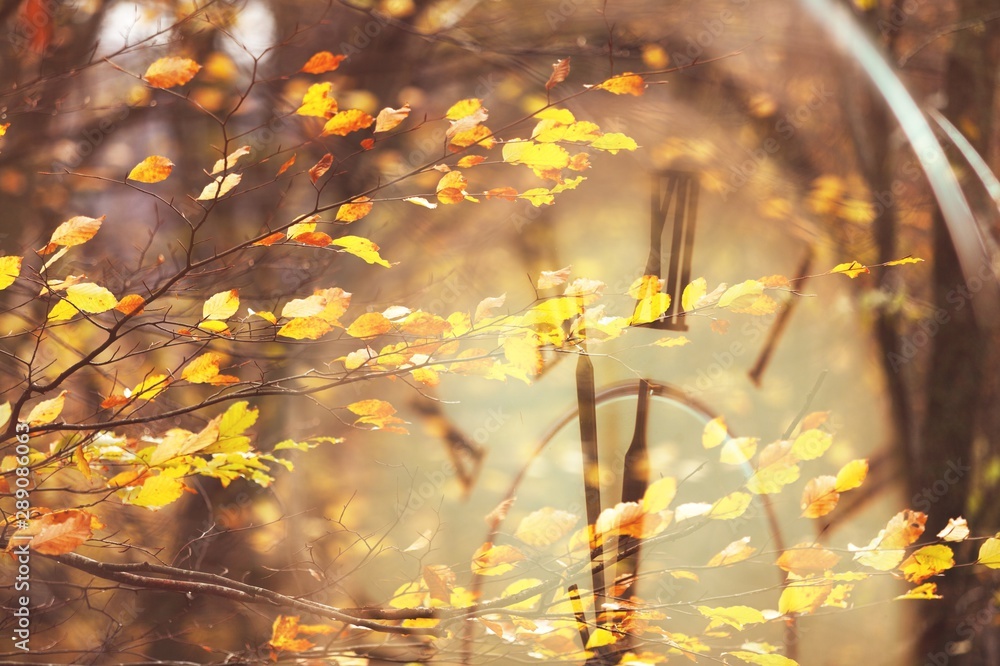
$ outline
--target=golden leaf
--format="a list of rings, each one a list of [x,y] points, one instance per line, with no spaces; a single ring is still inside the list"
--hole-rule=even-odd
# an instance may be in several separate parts
[[[53,422],[61,413],[65,404],[65,397],[68,391],[64,390],[57,397],[38,403],[31,411],[26,419],[30,426],[35,426],[47,424]]]
[[[611,78],[596,86],[597,89],[602,89],[617,95],[628,95],[639,96],[644,93],[646,86],[643,78],[639,75],[630,72],[626,72]]]
[[[204,302],[203,307],[203,312],[202,319],[207,320],[215,320],[220,321],[225,320],[232,316],[238,311],[240,302],[237,289],[231,290],[217,293]]]
[[[73,551],[92,536],[92,523],[94,516],[86,511],[78,509],[70,509],[46,513],[31,520],[29,525],[16,531],[11,537],[8,546],[8,552],[25,537],[30,536],[30,548],[41,554],[52,555],[62,555]]]
[[[803,517],[810,518],[817,518],[828,514],[838,505],[840,495],[836,487],[838,478],[831,476],[821,476],[810,480],[804,488],[800,505]]]
[[[321,136],[333,135],[344,136],[353,132],[370,127],[375,122],[374,118],[365,112],[357,109],[350,109],[338,112],[331,118],[327,122],[324,126]]]
[[[153,155],[146,158],[132,169],[126,178],[145,183],[156,183],[164,180],[170,175],[174,165],[167,157]]]
[[[19,256],[5,256],[0,258],[0,290],[6,289],[16,280],[20,273],[23,258]]]
[[[165,57],[157,60],[150,64],[143,76],[151,86],[162,88],[169,88],[184,84],[191,80],[202,67],[192,59],[177,57]]]
[[[339,208],[335,218],[337,221],[352,222],[361,219],[370,213],[373,207],[370,197],[363,196],[355,199]]]
[[[332,244],[344,248],[341,251],[349,253],[358,257],[370,264],[377,264],[388,268],[392,265],[378,254],[379,246],[369,239],[355,236],[344,236],[334,240]]]
[[[374,133],[390,131],[403,122],[409,115],[411,110],[409,104],[404,104],[401,108],[395,109],[388,107],[383,108],[376,117]]]
[[[319,74],[336,70],[342,62],[346,59],[347,55],[335,55],[328,51],[323,51],[313,54],[300,70],[300,72],[311,74]]]
[[[294,112],[299,115],[329,119],[333,117],[338,111],[337,101],[332,96],[332,83],[327,82],[310,85],[303,97],[300,105]],[[279,175],[283,172],[279,169]]]

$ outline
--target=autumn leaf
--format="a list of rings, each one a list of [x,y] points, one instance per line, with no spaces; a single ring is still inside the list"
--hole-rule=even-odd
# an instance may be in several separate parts
[[[697,278],[685,287],[682,293],[681,304],[683,311],[690,312],[696,308],[699,300],[707,293],[707,281],[703,278]]]
[[[696,606],[696,610],[711,621],[706,631],[719,627],[728,625],[741,632],[747,625],[766,622],[766,619],[761,611],[748,606],[737,606],[712,608],[707,606]]]
[[[337,221],[348,222],[354,222],[366,216],[371,212],[373,205],[370,198],[365,196],[361,196],[344,205],[339,208],[335,218]]]
[[[332,118],[338,112],[338,104],[332,96],[332,82],[312,84],[307,90],[303,97],[300,105],[294,112],[298,115],[328,119]]]
[[[299,340],[304,339],[316,340],[335,328],[332,323],[318,317],[310,316],[308,317],[302,317],[293,319],[282,326],[277,333],[278,336],[286,337]]]
[[[19,256],[5,256],[0,258],[0,290],[6,289],[15,281],[20,274],[23,258]]]
[[[224,375],[220,375],[220,364],[224,359],[223,355],[215,352],[206,352],[189,363],[183,370],[181,375],[182,379],[194,384],[200,384],[207,383],[215,385],[233,383],[237,382],[238,378]]]
[[[496,576],[505,574],[514,569],[516,563],[525,559],[524,554],[512,546],[506,545],[495,546],[490,542],[486,542],[475,552],[471,565],[471,570],[473,574],[485,576]]]
[[[963,541],[969,537],[970,531],[968,527],[967,522],[963,517],[956,518],[950,518],[947,525],[936,536],[950,542],[958,542]]]
[[[130,180],[146,183],[156,183],[165,180],[170,174],[174,165],[168,158],[156,155],[147,157],[130,171],[127,177]]]
[[[870,273],[870,270],[865,266],[856,261],[851,261],[851,262],[839,264],[828,272],[830,274],[836,274],[840,273],[846,275],[852,279],[856,278],[860,275]]]
[[[64,390],[54,398],[40,402],[32,409],[25,420],[32,426],[44,425],[53,422],[61,413],[65,404],[65,397],[68,391]]]
[[[170,429],[155,448],[150,456],[149,461],[150,466],[156,467],[172,461],[179,457],[197,453],[218,441],[220,432],[219,425],[221,415],[212,419],[203,429],[196,433],[179,428]]]
[[[937,594],[937,588],[935,583],[925,583],[910,590],[904,594],[893,598],[897,600],[912,599],[924,600],[937,599],[942,599],[943,597]]]
[[[235,186],[239,184],[242,178],[242,174],[231,173],[224,176],[217,176],[213,182],[205,186],[199,195],[196,200],[200,201],[217,199],[223,196],[232,190]]]
[[[608,152],[613,155],[618,153],[621,150],[634,151],[638,149],[638,145],[635,140],[621,133],[607,133],[593,140],[589,144],[592,148]]]
[[[732,520],[743,515],[749,507],[753,499],[752,495],[738,491],[730,494],[716,501],[711,507],[707,514],[709,518],[717,520]],[[680,513],[680,507],[677,512]]]
[[[477,145],[489,150],[496,146],[497,141],[491,130],[483,125],[477,125],[470,128],[454,132],[449,137],[449,147],[453,152],[470,146]]]
[[[820,457],[828,450],[832,443],[832,435],[821,430],[817,429],[811,429],[803,432],[797,436],[792,445],[792,454],[800,460],[812,460]]]
[[[421,197],[408,197],[403,199],[403,201],[429,209],[433,210],[437,208],[438,204],[430,202],[426,199]]]
[[[833,589],[833,582],[825,581],[813,584],[804,583],[793,578],[790,573],[790,579],[788,584],[782,592],[779,598],[778,610],[783,615],[806,614],[814,612],[822,605]]]
[[[837,478],[832,476],[821,476],[810,480],[804,488],[800,505],[803,517],[810,518],[817,518],[828,514],[838,505],[840,495],[836,488]]]
[[[342,62],[346,59],[347,55],[335,55],[328,51],[322,51],[314,54],[309,59],[301,68],[300,72],[311,74],[320,74],[336,70]]]
[[[159,59],[150,64],[143,76],[151,86],[162,88],[169,88],[184,84],[190,81],[197,73],[201,69],[201,65],[190,59],[172,56]]]
[[[232,317],[239,309],[239,301],[238,290],[232,288],[232,290],[216,293],[203,303],[203,310],[202,319],[222,321]]]
[[[272,626],[272,635],[268,642],[271,648],[276,651],[293,652],[302,652],[314,647],[314,643],[304,639],[297,638],[299,631],[299,616],[290,616],[278,615]]]
[[[914,552],[899,565],[899,569],[903,572],[907,581],[917,584],[923,583],[923,581],[932,576],[938,575],[954,566],[955,562],[952,549],[948,545],[938,544],[933,544],[921,548]]]
[[[905,549],[917,540],[923,532],[927,518],[926,514],[910,510],[904,510],[892,518],[884,529],[865,547],[859,547],[849,544],[848,549],[855,552],[854,559],[864,565],[882,571],[888,571],[896,567],[905,558]],[[1000,559],[996,564],[1000,569]]]
[[[145,300],[142,296],[135,294],[129,294],[120,299],[114,309],[126,315],[136,315],[141,314],[144,310]]]
[[[391,322],[383,314],[375,312],[361,314],[357,319],[348,326],[346,330],[347,334],[357,338],[370,338],[385,334],[394,328]]]
[[[545,507],[526,516],[519,524],[515,532],[514,536],[521,541],[536,548],[545,548],[555,543],[569,533],[579,520],[577,515],[549,507]]]
[[[90,240],[96,234],[106,217],[92,218],[84,216],[76,216],[59,225],[53,233],[47,246],[37,252],[41,255],[49,254],[55,251],[56,246],[70,247],[82,244]]]
[[[758,653],[746,651],[731,651],[724,654],[733,656],[747,663],[753,664],[756,666],[798,666],[798,662],[792,659],[779,654],[771,653]]]
[[[276,174],[276,177],[281,175],[286,172],[289,168],[295,164],[297,155],[293,154],[291,157],[282,164]]]
[[[357,109],[351,109],[343,111],[337,112],[324,126],[321,136],[333,135],[344,136],[353,132],[370,127],[375,122],[374,118],[365,112]]]
[[[99,314],[115,308],[119,303],[112,293],[102,286],[91,283],[78,283],[67,288],[64,298],[54,305],[48,316],[49,321],[61,321],[69,319],[81,311],[91,314]]]
[[[73,551],[92,536],[92,528],[93,514],[79,509],[71,509],[45,513],[31,520],[29,525],[14,532],[9,541],[8,552],[23,539],[30,536],[29,546],[38,553],[49,555],[62,555]]]
[[[392,130],[404,121],[409,115],[411,110],[409,104],[404,104],[401,108],[395,109],[388,107],[383,108],[376,117],[374,133],[386,132]]]
[[[567,280],[571,272],[572,266],[567,266],[563,268],[555,271],[541,271],[536,285],[538,289],[547,289],[564,284]]]
[[[325,247],[332,244],[333,240],[331,236],[323,232],[306,232],[297,235],[294,239],[296,242],[316,247]]]
[[[720,451],[720,462],[725,464],[734,465],[744,465],[751,459],[756,452],[759,440],[752,437],[729,438],[723,445]]]
[[[378,399],[367,399],[347,405],[347,409],[360,417],[354,421],[354,425],[365,424],[370,425],[375,428],[393,432],[406,433],[405,429],[395,424],[407,423],[395,415],[397,410],[389,403]]]
[[[570,72],[570,63],[571,57],[566,57],[568,58],[558,60],[557,62],[553,64],[553,71],[545,85],[546,90],[550,90],[557,85],[566,79]]]
[[[841,559],[839,555],[818,545],[803,543],[784,550],[776,562],[777,566],[785,571],[801,576],[820,574],[833,568]]]
[[[757,552],[756,548],[749,546],[750,537],[748,536],[731,543],[709,560],[707,566],[712,567],[719,567],[734,564],[750,558]]]
[[[325,175],[332,165],[333,161],[333,155],[327,152],[315,165],[308,170],[308,172],[311,182],[315,185],[320,178]],[[291,230],[289,230],[289,238],[292,238]]]
[[[756,471],[746,483],[747,490],[755,494],[772,494],[779,493],[787,485],[799,479],[800,469],[797,464],[797,459],[791,451],[791,442],[779,441],[771,444],[766,447],[758,454]]]
[[[611,78],[596,86],[597,89],[602,89],[617,95],[628,95],[639,96],[644,93],[646,86],[644,79],[639,75],[627,72]]]
[[[712,418],[704,427],[702,437],[702,444],[705,449],[711,449],[720,445],[729,438],[728,429],[723,416]]]
[[[354,255],[364,260],[369,264],[377,264],[390,269],[391,264],[380,256],[378,252],[379,246],[369,239],[355,236],[344,236],[334,240],[332,244],[344,248],[341,251]]]
[[[665,477],[656,481],[649,485],[644,494],[642,501],[642,509],[648,513],[657,513],[666,510],[674,499],[677,489],[677,484],[676,479],[669,477]]]
[[[992,537],[985,540],[980,548],[976,563],[981,564],[992,569],[1000,569],[1000,538],[996,537]]]
[[[908,256],[904,258],[887,262],[883,266],[893,266],[918,263],[925,261],[922,259]]]
[[[482,100],[477,98],[472,98],[459,101],[451,106],[446,113],[445,117],[449,120],[458,120],[465,118],[474,114],[478,111],[483,108]]]
[[[838,492],[844,492],[861,486],[868,474],[869,465],[867,459],[854,460],[846,464],[841,468],[836,477],[835,490]]]
[[[125,397],[130,398],[146,400],[153,400],[160,393],[171,383],[171,379],[167,375],[161,374],[154,374],[146,377],[137,385],[130,390],[126,390]]]
[[[216,161],[210,174],[210,176],[223,171],[230,170],[234,167],[241,157],[250,154],[251,150],[250,146],[246,145],[239,148],[231,153],[224,159],[220,159]]]

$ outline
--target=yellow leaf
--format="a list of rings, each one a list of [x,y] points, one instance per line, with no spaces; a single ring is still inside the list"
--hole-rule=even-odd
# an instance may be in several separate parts
[[[702,436],[702,444],[705,449],[711,449],[720,445],[729,438],[728,429],[724,419],[725,418],[720,416],[715,418],[708,422],[704,428]]]
[[[364,111],[356,109],[350,109],[337,112],[333,117],[328,120],[324,126],[321,136],[334,135],[341,136],[345,136],[353,132],[369,127],[375,122],[374,118]]]
[[[800,505],[803,517],[810,518],[817,518],[828,514],[838,505],[840,493],[836,490],[837,478],[825,475],[810,480],[804,488]]]
[[[319,317],[310,316],[310,317],[295,318],[284,325],[277,333],[277,335],[294,339],[309,339],[314,340],[321,337],[333,329],[333,325],[329,322]]]
[[[844,492],[861,486],[868,474],[869,466],[867,459],[858,459],[850,462],[843,466],[838,472],[836,477],[835,490],[839,492]]]
[[[887,262],[883,265],[888,266],[892,266],[917,263],[925,261],[922,258],[906,257],[904,258]]]
[[[732,651],[724,654],[737,657],[743,661],[758,666],[798,666],[798,662],[782,655],[776,654],[763,654],[746,651]]]
[[[834,274],[841,273],[847,275],[852,279],[856,278],[860,275],[870,273],[869,269],[865,266],[856,261],[851,261],[851,262],[839,264],[829,271],[829,274]]]
[[[900,564],[899,568],[904,574],[907,581],[917,584],[921,583],[928,578],[939,574],[953,567],[955,563],[952,549],[948,545],[938,544],[923,547],[914,552]]]
[[[393,129],[403,122],[408,116],[411,110],[409,104],[404,104],[401,108],[395,109],[388,107],[383,108],[379,113],[376,118],[374,133],[385,132]]]
[[[190,59],[178,57],[165,57],[157,60],[150,64],[143,76],[151,86],[162,88],[169,88],[184,84],[191,80],[201,68],[201,65]]]
[[[830,582],[823,582],[816,584],[805,584],[798,581],[792,580],[782,593],[779,599],[778,610],[783,615],[812,613],[820,607],[832,591],[834,585]]]
[[[370,338],[385,334],[394,328],[391,322],[383,314],[375,312],[361,314],[357,319],[348,326],[346,330],[347,334],[357,338]]]
[[[57,397],[38,403],[30,412],[26,420],[32,426],[44,425],[52,422],[60,415],[64,407],[65,401],[65,395],[69,392],[64,390]]]
[[[332,244],[344,248],[342,251],[349,253],[358,257],[370,264],[377,264],[387,268],[391,267],[390,263],[381,257],[378,252],[379,246],[369,239],[356,236],[343,236],[343,237],[333,240]]]
[[[648,323],[658,320],[670,307],[671,299],[669,295],[664,293],[655,293],[648,296],[639,301],[635,306],[631,321],[633,325]]]
[[[727,625],[741,631],[748,625],[766,622],[766,619],[761,611],[748,606],[742,606],[720,607],[696,606],[697,611],[711,621],[706,631],[722,626]]]
[[[541,144],[528,141],[504,143],[503,154],[504,161],[510,164],[523,164],[531,168],[540,177],[559,181],[558,172],[569,165],[570,156],[567,150],[559,145],[551,144]]]
[[[395,425],[407,422],[395,416],[396,410],[390,403],[377,399],[369,399],[353,403],[347,406],[348,410],[359,416],[354,425],[363,424],[371,425],[376,429],[381,429],[396,432],[406,433],[406,430]]]
[[[657,346],[669,348],[683,346],[689,344],[690,340],[684,336],[679,336],[675,337],[663,337],[656,340],[653,344]]]
[[[332,82],[324,82],[311,85],[303,97],[301,104],[294,112],[299,115],[329,119],[338,111],[338,104],[332,96]]]
[[[950,542],[958,542],[966,540],[970,533],[967,522],[963,517],[956,518],[950,518],[947,526],[940,531],[936,536]],[[0,427],[4,423],[0,418]]]
[[[471,98],[462,100],[451,106],[446,113],[445,117],[450,120],[458,120],[473,115],[482,108],[482,99]]]
[[[342,62],[346,59],[347,55],[335,55],[328,51],[323,51],[313,54],[300,70],[302,73],[319,74],[336,70]]]
[[[156,155],[153,155],[146,158],[132,169],[127,177],[130,180],[146,183],[156,183],[164,180],[170,175],[174,165],[168,158]]]
[[[738,491],[730,494],[720,499],[713,504],[708,514],[709,518],[717,520],[731,520],[739,517],[743,515],[749,507],[753,499],[752,495]]]
[[[642,500],[642,507],[645,512],[650,513],[657,513],[666,510],[675,497],[677,488],[677,484],[675,479],[670,477],[666,477],[653,482],[646,490]]]
[[[239,148],[228,155],[224,160],[222,159],[217,160],[210,174],[211,175],[227,170],[231,170],[242,156],[249,155],[251,151],[251,147],[247,145]]]
[[[611,78],[596,86],[596,88],[609,91],[617,95],[622,95],[626,94],[635,96],[639,96],[644,93],[646,86],[642,76],[627,72]]]
[[[88,241],[97,233],[106,217],[92,218],[84,216],[76,216],[59,225],[50,238],[50,245],[60,245],[68,247],[79,245]]]
[[[731,543],[709,560],[707,566],[712,567],[726,566],[740,562],[750,558],[757,552],[757,549],[749,546],[750,537],[748,536]]]
[[[595,149],[606,151],[614,155],[621,150],[634,151],[638,149],[638,145],[635,140],[621,133],[607,133],[590,142],[590,146]]]
[[[517,549],[508,545],[495,546],[489,542],[485,542],[476,552],[472,561],[471,570],[475,575],[492,576],[502,575],[514,569],[515,563],[524,560],[525,556]]]
[[[60,321],[70,319],[80,311],[92,314],[99,314],[115,308],[118,304],[117,299],[105,288],[93,283],[78,283],[67,288],[64,299],[58,302],[49,313],[48,317],[49,321]]]
[[[209,200],[213,200],[222,197],[234,188],[241,180],[242,174],[231,173],[224,176],[217,176],[213,182],[205,186],[197,198],[198,201]]]
[[[584,649],[591,650],[604,646],[611,645],[619,640],[619,634],[613,632],[604,628],[596,628],[591,634]]]
[[[516,196],[525,200],[532,204],[534,207],[538,208],[544,205],[552,205],[555,200],[550,189],[543,188],[531,188]]]
[[[519,524],[515,532],[515,537],[525,543],[536,548],[545,548],[553,544],[569,533],[579,520],[577,515],[549,507],[545,507],[526,516]]]
[[[761,296],[764,288],[763,284],[756,280],[748,280],[726,290],[720,298],[717,305],[722,308],[729,308],[739,311],[743,308],[748,308]]]
[[[361,219],[370,213],[373,207],[370,197],[362,196],[340,207],[335,218],[337,221],[352,222]]]
[[[199,323],[198,328],[208,332],[220,335],[229,335],[229,328],[223,321],[207,320]]]
[[[239,310],[239,303],[238,290],[234,289],[217,293],[204,302],[202,319],[220,321],[225,320],[234,315]]]
[[[791,451],[794,456],[800,460],[812,460],[820,457],[828,450],[832,443],[832,435],[819,429],[811,429],[802,433],[794,440]]]
[[[801,576],[820,574],[833,568],[841,559],[839,555],[818,545],[803,543],[783,551],[776,563],[778,567],[790,573]]]
[[[541,373],[544,363],[539,347],[537,339],[526,335],[504,337],[502,344],[506,360],[515,368],[521,371],[528,376],[534,376]]]
[[[936,583],[925,583],[910,590],[902,595],[895,597],[896,600],[911,599],[925,600],[936,599],[942,599],[943,597],[937,594]]]
[[[170,378],[164,374],[155,374],[146,377],[135,387],[129,391],[126,397],[145,400],[152,400],[168,386],[170,382]]]
[[[193,384],[211,383],[220,373],[220,365],[224,358],[221,354],[214,352],[206,352],[189,363],[182,372],[181,378]]]
[[[184,485],[180,480],[167,474],[162,473],[155,476],[147,477],[141,487],[128,492],[127,503],[143,507],[155,511],[179,499],[184,494]]]
[[[976,562],[992,569],[1000,569],[1000,538],[992,537],[985,540],[980,548],[978,558]]]
[[[697,306],[698,301],[707,294],[707,281],[703,278],[697,278],[685,287],[682,294],[681,303],[683,310],[687,312],[694,310]]]
[[[0,258],[0,290],[6,289],[16,280],[20,273],[23,258],[19,256],[5,256]]]

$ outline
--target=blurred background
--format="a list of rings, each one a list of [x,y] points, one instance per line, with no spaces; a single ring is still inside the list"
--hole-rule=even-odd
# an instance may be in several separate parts
[[[295,218],[316,203],[349,197],[444,155],[441,121],[387,140],[353,161],[319,194],[302,176],[286,187],[264,186],[293,152],[300,172],[331,151],[339,157],[357,150],[356,141],[316,137],[321,122],[293,114],[313,77],[294,74],[321,49],[349,56],[328,79],[341,108],[413,107],[410,123],[439,118],[459,98],[481,97],[502,140],[529,135],[533,122],[498,131],[542,106],[553,61],[571,56],[571,75],[551,92],[554,100],[622,72],[663,71],[641,97],[588,94],[562,104],[578,117],[637,140],[636,152],[592,155],[587,181],[549,206],[495,200],[427,210],[398,201],[377,206],[356,232],[378,243],[392,270],[333,259],[336,253],[275,253],[225,278],[248,301],[271,302],[318,287],[340,286],[375,312],[397,303],[446,315],[503,293],[512,310],[532,303],[538,272],[572,265],[573,275],[602,280],[619,304],[648,261],[651,185],[667,169],[695,174],[700,190],[691,274],[714,286],[769,275],[816,275],[846,260],[873,264],[914,254],[926,262],[851,278],[832,276],[799,283],[788,317],[690,318],[684,348],[649,347],[663,332],[639,329],[592,350],[599,388],[644,378],[677,387],[684,399],[654,399],[649,431],[653,476],[688,478],[678,501],[703,502],[741,485],[740,471],[705,463],[699,435],[707,419],[724,414],[733,433],[777,440],[804,407],[829,413],[836,440],[825,474],[854,458],[870,459],[870,480],[824,520],[801,520],[797,492],[775,499],[776,524],[758,506],[746,518],[649,551],[648,569],[702,566],[726,544],[747,535],[761,549],[817,540],[837,548],[868,542],[894,513],[908,507],[929,513],[928,537],[962,514],[979,536],[1000,530],[1000,392],[995,321],[973,315],[973,301],[994,282],[997,205],[965,152],[946,150],[976,218],[965,221],[986,248],[967,275],[917,158],[857,56],[861,42],[836,45],[832,15],[812,14],[798,3],[769,1],[463,0],[142,2],[29,0],[0,6],[0,124],[11,123],[0,143],[0,246],[6,255],[44,246],[55,225],[74,215],[104,216],[116,230],[78,252],[74,267],[120,293],[163,277],[179,260],[185,224],[159,201],[120,184],[128,170],[148,154],[165,155],[176,167],[158,194],[182,207],[184,195],[200,191],[222,145],[247,146],[270,167],[243,179],[243,194],[214,209],[199,256]],[[573,356],[556,357],[532,385],[446,377],[432,390],[399,384],[356,384],[309,401],[260,400],[259,445],[321,433],[346,437],[344,444],[303,453],[271,488],[195,482],[193,495],[158,514],[122,506],[111,520],[168,561],[343,606],[382,604],[431,562],[462,571],[489,531],[483,518],[525,473],[501,533],[511,533],[520,518],[545,505],[584,515]],[[994,171],[1000,159],[996,62],[1000,61],[1000,11],[993,0],[858,1],[829,5],[854,17],[921,107],[940,111]],[[259,609],[159,593],[110,592],[94,604],[67,603],[66,574],[53,570],[32,603],[50,608],[35,627],[41,661],[84,652],[87,662],[264,660],[273,617]],[[998,663],[997,579],[965,567],[937,583],[944,600],[890,602],[907,584],[886,575],[857,588],[851,609],[802,618],[794,635],[801,664],[923,664],[940,652],[949,664]],[[697,635],[705,622],[685,617],[685,604],[732,594],[732,602],[775,608],[779,579],[766,556],[763,564],[705,574],[698,583],[651,575],[638,593],[676,617],[678,630]],[[331,420],[323,406],[378,396],[391,401],[409,423],[410,435],[357,432]],[[635,400],[617,399],[599,407],[606,498],[614,494],[634,418]],[[334,343],[230,350],[244,361],[301,370],[324,365],[355,348]],[[137,76],[165,54],[189,56],[204,68],[180,95],[150,89]],[[518,645],[486,640],[475,649],[477,663],[531,660]],[[389,187],[379,197],[429,196],[441,175],[430,171]],[[498,172],[475,186],[536,187],[531,176]],[[97,404],[107,386],[76,389],[70,399]],[[948,465],[966,470],[958,484],[941,483]],[[769,628],[758,637],[779,646],[789,635]],[[455,664],[457,653],[444,651],[430,659]],[[14,311],[1,315],[14,323],[33,314]]]

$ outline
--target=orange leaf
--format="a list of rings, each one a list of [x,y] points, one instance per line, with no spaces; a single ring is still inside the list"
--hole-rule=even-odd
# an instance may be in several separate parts
[[[319,74],[335,70],[339,67],[340,63],[346,59],[347,55],[335,55],[327,51],[322,51],[314,54],[303,66],[300,71],[304,73],[315,74]]]
[[[337,221],[352,222],[361,219],[370,213],[373,207],[370,197],[362,196],[347,204],[342,205],[339,209],[335,218]]]
[[[325,247],[331,244],[333,240],[329,235],[323,232],[306,232],[295,236],[294,241],[308,245],[318,247]]]
[[[286,172],[296,161],[296,154],[293,154],[287,161],[283,163],[277,172],[275,176],[279,176]]]
[[[405,429],[394,427],[395,424],[406,422],[395,416],[396,410],[390,403],[377,399],[369,399],[353,403],[347,406],[348,410],[359,416],[354,425],[368,424],[373,426],[377,429],[383,429],[406,433]]]
[[[332,165],[333,159],[333,154],[327,153],[312,167],[308,171],[312,183],[315,184],[329,169]]]
[[[31,536],[30,547],[38,553],[50,555],[60,555],[71,552],[92,536],[92,523],[93,515],[85,511],[77,509],[69,509],[44,514],[30,521],[29,527],[20,529],[11,536],[9,548],[20,541],[19,536]]]
[[[838,478],[831,476],[821,476],[810,480],[804,488],[801,501],[802,516],[808,518],[816,518],[829,514],[837,505],[840,495],[836,488]]]
[[[336,113],[324,126],[321,136],[333,135],[344,136],[352,132],[369,127],[375,122],[374,118],[363,111],[356,109],[350,109]]]
[[[565,80],[570,72],[570,59],[568,56],[567,58],[558,60],[557,62],[552,65],[553,71],[545,85],[546,90],[549,90]]]
[[[924,531],[927,515],[923,513],[910,510],[905,510],[895,515],[886,526],[867,546],[860,548],[849,544],[849,549],[855,552],[854,559],[864,565],[883,571],[888,571],[896,567],[903,559],[905,555],[905,548],[915,542]]]
[[[146,158],[132,169],[127,177],[130,180],[146,183],[155,183],[165,180],[170,174],[174,165],[168,158],[155,155]]]
[[[281,241],[285,238],[285,234],[281,232],[276,232],[269,235],[263,239],[253,244],[256,246],[270,246],[277,242]]]
[[[150,85],[160,88],[169,88],[184,84],[191,80],[202,66],[190,59],[178,57],[165,57],[157,60],[150,65],[145,72],[144,77]]]
[[[470,168],[486,161],[486,157],[479,155],[468,155],[463,157],[457,162],[457,166],[461,168]]]
[[[193,384],[211,383],[220,373],[220,365],[224,358],[221,354],[214,352],[206,352],[189,363],[182,372],[181,378]]]
[[[365,139],[360,142],[361,147],[365,150],[372,150],[375,144],[375,139],[370,137]]]
[[[636,96],[642,95],[645,91],[646,85],[642,77],[629,71],[620,75],[611,78],[596,86],[596,88],[609,91],[617,95],[622,95],[626,94]]]
[[[485,193],[487,199],[502,199],[508,201],[517,201],[518,192],[512,187],[506,186],[504,187],[492,188]]]
[[[301,652],[311,648],[315,645],[308,640],[297,638],[299,617],[279,615],[274,621],[272,629],[272,636],[268,643],[275,651]]]
[[[115,309],[127,315],[135,314],[136,315],[141,314],[144,310],[144,306],[145,302],[144,298],[136,294],[129,294],[120,299]]]

